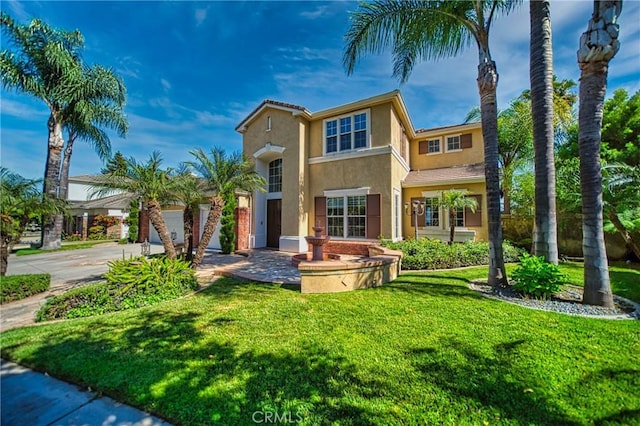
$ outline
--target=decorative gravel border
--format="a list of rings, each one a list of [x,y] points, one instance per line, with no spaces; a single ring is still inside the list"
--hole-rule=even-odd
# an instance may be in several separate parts
[[[640,319],[640,304],[613,294],[615,308],[607,308],[581,304],[583,287],[566,285],[559,295],[546,300],[541,300],[533,298],[526,298],[514,291],[511,287],[501,288],[496,291],[485,282],[477,280],[469,283],[469,288],[486,297],[532,309],[554,312],[569,315],[605,319]]]

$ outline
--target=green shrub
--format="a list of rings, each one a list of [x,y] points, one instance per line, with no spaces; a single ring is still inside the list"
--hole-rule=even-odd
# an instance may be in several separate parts
[[[532,256],[528,254],[524,254],[521,258],[521,262],[512,273],[512,278],[514,282],[514,289],[524,295],[530,295],[539,298],[545,299],[561,290],[562,285],[566,284],[569,278],[567,274],[562,273],[557,265],[546,262],[542,256],[538,257]]]
[[[129,241],[128,238],[121,238],[118,240],[118,244],[123,245],[128,244]]]
[[[137,242],[138,238],[139,224],[139,213],[138,200],[132,200],[130,204],[130,211],[129,215],[127,219],[125,219],[125,223],[129,225],[128,237],[130,242]]]
[[[224,254],[231,254],[235,249],[236,236],[235,233],[235,220],[234,215],[236,207],[235,193],[232,192],[225,195],[225,204],[222,210],[222,215],[220,220],[221,226],[219,239],[221,247],[221,252]]]
[[[198,288],[194,272],[190,267],[189,263],[179,259],[173,260],[165,258],[147,259],[143,257],[136,257],[131,259],[114,261],[109,263],[110,269],[104,276],[106,282],[77,288],[52,299],[38,312],[36,319],[39,321],[60,318],[70,318],[83,317],[150,305],[178,297]]]
[[[50,274],[24,274],[22,275],[10,275],[1,277],[0,294],[0,303],[5,303],[26,298],[32,295],[47,291],[50,287]]]
[[[403,251],[402,268],[406,270],[439,269],[447,269],[466,266],[485,265],[489,264],[489,246],[487,242],[470,242],[451,244],[438,240],[423,238],[418,240],[410,239],[401,242],[381,241],[383,246]],[[505,242],[503,246],[505,262],[516,262],[523,251]]]

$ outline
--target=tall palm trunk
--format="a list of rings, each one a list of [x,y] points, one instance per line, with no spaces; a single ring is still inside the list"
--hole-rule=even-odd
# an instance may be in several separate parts
[[[5,276],[7,271],[8,266],[9,248],[9,243],[10,237],[3,233],[0,237],[0,276]]]
[[[49,132],[47,161],[45,170],[44,195],[55,199],[59,197],[60,173],[62,154],[64,143],[62,132],[62,123],[58,118],[56,113],[52,112],[48,121],[48,128]],[[57,249],[61,247],[62,220],[62,216],[56,215],[48,215],[43,218],[42,234],[41,232],[42,249],[46,250]]]
[[[490,285],[499,286],[508,284],[504,262],[502,242],[503,242],[502,233],[500,205],[500,184],[498,164],[499,160],[498,149],[498,136],[496,90],[498,79],[498,75],[495,62],[490,59],[489,53],[480,47],[480,63],[478,67],[478,85],[480,97],[481,118],[484,143],[485,173],[486,180],[487,202],[489,249],[489,276],[488,281]]]
[[[455,236],[455,227],[456,213],[455,209],[449,209],[449,215],[450,235],[449,243],[451,246],[454,242]]]
[[[157,200],[151,200],[147,202],[147,208],[149,216],[149,219],[155,230],[157,231],[164,248],[165,254],[169,259],[176,259],[177,256],[169,230],[164,221],[162,215],[161,206]]]
[[[220,219],[224,205],[224,199],[218,195],[212,197],[209,212],[203,229],[203,233],[199,243],[197,251],[192,263],[192,268],[195,269],[200,265],[203,259],[205,250],[209,243],[214,233]]]
[[[529,1],[530,9],[531,37],[530,42],[530,75],[534,154],[535,162],[535,210],[534,255],[544,257],[546,261],[554,264],[558,264],[557,224],[556,213],[554,148],[553,71],[552,36],[550,13],[550,0]]]
[[[586,32],[581,35],[578,62],[581,72],[579,91],[579,146],[583,228],[584,286],[583,303],[609,307],[613,306],[603,229],[603,211],[602,178],[600,160],[601,127],[602,123],[604,99],[606,91],[608,64],[619,49],[617,18],[621,10],[622,1],[595,1],[593,14]]]
[[[186,248],[185,260],[190,262],[193,258],[193,246],[194,238],[193,240],[194,217],[194,210],[191,205],[186,205],[183,214],[183,221],[184,237]]]

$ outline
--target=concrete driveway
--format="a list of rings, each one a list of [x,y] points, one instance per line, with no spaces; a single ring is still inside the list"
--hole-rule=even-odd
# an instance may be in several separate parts
[[[91,248],[38,254],[23,256],[10,255],[7,275],[46,273],[51,274],[51,287],[49,291],[22,300],[0,305],[0,331],[34,323],[34,315],[46,302],[48,298],[61,293],[75,287],[102,280],[102,274],[108,271],[108,262],[112,260],[139,256],[141,252],[141,244],[132,244],[120,245],[116,243],[102,243]],[[151,253],[163,253],[163,247],[159,244],[151,244]]]

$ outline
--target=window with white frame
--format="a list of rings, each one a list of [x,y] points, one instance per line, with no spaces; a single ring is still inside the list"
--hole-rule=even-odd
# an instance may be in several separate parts
[[[458,227],[464,227],[465,225],[465,217],[464,213],[465,209],[456,209],[455,216],[455,226]]]
[[[394,228],[393,239],[397,239],[401,238],[402,234],[401,224],[402,216],[401,195],[399,190],[394,188]]]
[[[458,135],[454,136],[449,136],[446,138],[447,142],[447,151],[454,151],[461,150],[461,142],[460,137],[461,136]]]
[[[439,153],[441,152],[440,143],[440,139],[438,138],[436,139],[431,139],[427,141],[428,148],[427,152],[430,154]]]
[[[365,238],[366,234],[366,195],[358,195],[354,196],[327,197],[327,232],[329,236],[348,238]]]
[[[430,227],[440,227],[440,218],[439,197],[425,197],[425,226]]]
[[[273,193],[282,191],[282,159],[277,159],[269,162],[268,181],[268,192]]]
[[[325,120],[324,128],[325,154],[351,151],[355,149],[366,148],[368,145],[369,123],[368,112],[364,111],[327,120]]]

